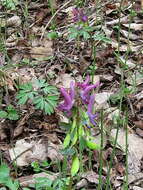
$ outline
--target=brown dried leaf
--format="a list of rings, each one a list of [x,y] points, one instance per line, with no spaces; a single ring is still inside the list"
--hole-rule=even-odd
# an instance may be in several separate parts
[[[136,132],[140,137],[143,137],[143,130],[139,128],[138,129],[137,127]]]
[[[35,16],[35,20],[36,24],[41,24],[43,20],[47,15],[50,11],[48,10],[50,9],[40,9],[39,12],[37,12]]]
[[[40,46],[42,47],[35,47],[31,48],[31,49],[30,53],[32,58],[37,59],[43,59],[50,56],[53,56],[53,50],[51,46],[52,46],[52,44],[49,40],[49,46],[45,47]]]
[[[141,165],[140,161],[143,156],[143,151],[142,147],[143,143],[143,139],[142,139],[135,134],[128,133],[128,152],[129,150],[128,159],[128,173],[135,173],[140,172],[140,165]],[[126,131],[122,129],[120,131],[119,129],[117,143],[121,146],[124,151],[126,150]],[[115,140],[116,131],[118,130],[114,129],[111,131],[111,135]]]
[[[143,24],[136,23],[133,23],[129,24],[124,24],[122,25],[128,28],[132,29],[136,31],[142,31],[143,27]]]
[[[125,172],[125,168],[122,163],[117,163],[116,165],[116,169],[118,173],[122,176],[124,176]]]
[[[82,178],[86,178],[84,179],[88,180],[88,182],[96,184],[100,183],[99,182],[99,178],[98,180],[99,176],[96,172],[90,171],[87,172],[82,174]]]
[[[53,173],[53,175],[43,172],[42,173],[34,174],[35,175],[26,176],[18,178],[18,182],[19,181],[21,186],[24,187],[26,187],[32,184],[35,184],[36,183],[35,178],[43,177],[49,179],[53,181],[54,180],[58,177],[59,174],[57,173]]]
[[[9,26],[16,27],[20,26],[22,21],[21,20],[19,16],[14,16],[10,18],[9,18],[6,23],[8,27]]]
[[[139,121],[134,121],[135,126],[141,129],[143,129],[143,121],[141,120]]]

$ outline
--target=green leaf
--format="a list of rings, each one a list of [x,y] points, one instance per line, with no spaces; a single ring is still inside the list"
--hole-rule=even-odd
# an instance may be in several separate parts
[[[73,133],[74,133],[74,135],[72,139],[72,142],[71,146],[75,145],[77,141],[78,137],[77,129],[75,129]]]
[[[82,152],[87,146],[86,145],[86,140],[82,137],[80,137],[79,142],[79,147]]]
[[[18,5],[18,0],[1,0],[3,7],[4,5],[7,9],[16,10],[16,5]]]
[[[47,84],[45,79],[43,79],[37,80],[39,79],[35,80],[35,84],[38,88],[42,88],[48,86],[48,84]]]
[[[78,130],[79,137],[82,137],[84,135],[84,131],[83,126],[84,125],[80,124]]]
[[[36,179],[36,184],[35,185],[37,190],[42,189],[48,187],[48,190],[54,190],[52,189],[51,189],[52,181],[49,179],[45,177],[39,177],[34,179]]]
[[[65,138],[63,144],[64,149],[67,148],[70,143],[71,138],[69,133],[68,133]]]
[[[57,101],[49,100],[48,98],[47,102],[53,107],[56,107],[57,103]]]
[[[28,96],[24,94],[22,94],[24,95],[20,97],[22,98],[16,97],[19,99],[18,104],[22,104],[23,105],[27,102],[28,98]]]
[[[90,38],[90,36],[88,32],[84,31],[82,33],[84,39],[86,40]]]
[[[77,38],[79,34],[77,33],[72,33],[70,34],[69,35],[69,39],[76,39]]]
[[[96,40],[102,41],[106,43],[111,43],[112,42],[111,39],[101,34],[97,34],[99,35],[95,35],[92,37]]]
[[[9,113],[7,117],[8,119],[13,120],[18,120],[19,119],[19,115],[16,113]]]
[[[59,98],[59,96],[57,95],[50,95],[49,97],[48,95],[48,100],[58,100]]]
[[[71,170],[71,173],[72,177],[76,175],[79,169],[79,165],[80,165],[79,159],[77,155],[76,154],[73,158]]]
[[[5,111],[0,111],[0,118],[7,118],[8,113]]]
[[[10,177],[9,176],[10,170],[6,164],[1,164],[0,167],[0,181],[4,178]]]
[[[19,183],[16,181],[13,183],[12,179],[9,177],[10,171],[10,170],[7,166],[6,164],[1,164],[0,167],[0,184],[2,184],[6,186],[7,188],[8,186],[10,190],[17,190],[19,186]]]
[[[47,87],[43,88],[44,93],[46,94],[50,94],[55,95],[53,94],[58,94],[57,88],[53,86],[49,85],[50,86],[45,86]]]
[[[49,37],[47,38],[54,39],[58,38],[58,33],[54,31],[50,32],[49,32],[47,36]]]
[[[46,102],[45,103],[45,113],[51,115],[54,111],[53,107],[49,104]]]
[[[100,150],[100,145],[97,144],[92,141],[86,140],[86,143],[87,147],[91,149],[92,150]]]
[[[21,90],[28,91],[32,91],[33,89],[32,83],[25,83],[27,84],[20,85],[19,88]]]
[[[19,119],[19,114],[18,116],[17,112],[14,107],[10,104],[7,108],[7,112],[8,112],[7,118],[11,120],[15,120]]]
[[[70,148],[66,148],[66,149],[60,151],[62,155],[67,156],[73,156],[75,154],[76,150],[73,146],[71,149],[71,146]]]

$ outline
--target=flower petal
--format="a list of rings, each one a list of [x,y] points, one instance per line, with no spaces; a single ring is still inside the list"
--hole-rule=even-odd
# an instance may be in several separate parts
[[[89,85],[90,77],[91,76],[87,75],[86,80],[82,83],[77,83],[78,86],[84,89]]]
[[[72,100],[72,102],[75,96],[75,83],[72,81],[71,80],[70,87],[70,96]]]
[[[60,89],[61,93],[61,94],[64,98],[64,102],[58,106],[58,108],[59,110],[69,112],[71,109],[74,103],[75,91],[74,87],[75,89],[75,83],[72,81],[70,85],[70,92],[69,93],[63,88]]]
[[[93,125],[96,125],[95,119],[97,116],[97,114],[93,114],[93,110],[91,109],[93,109],[94,101],[95,98],[94,95],[91,95],[89,101],[87,114],[88,114],[90,121]]]

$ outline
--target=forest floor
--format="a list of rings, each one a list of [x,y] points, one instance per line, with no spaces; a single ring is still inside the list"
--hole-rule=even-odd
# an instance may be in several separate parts
[[[0,5],[0,150],[1,154],[0,177],[0,189],[23,190],[33,189],[62,190],[72,190],[76,189],[85,190],[143,190],[143,81],[143,4],[141,0],[132,1],[122,0],[41,0],[1,0]],[[95,98],[94,103],[90,98],[92,106],[83,102],[89,93],[94,94]],[[84,109],[90,110],[91,106],[98,117],[93,121]],[[72,85],[74,81],[75,98],[77,102],[81,98],[82,102],[73,105],[72,98]],[[94,90],[82,96],[82,90],[86,91],[82,85],[89,86]],[[76,117],[77,126],[72,128]],[[66,99],[66,95],[71,98],[71,103]],[[91,83],[96,84],[96,88],[91,87]],[[79,85],[82,89],[78,96]],[[79,123],[83,128],[81,134]],[[92,145],[87,142],[92,139]],[[71,104],[71,109],[66,108]],[[84,118],[86,123],[83,123]]]

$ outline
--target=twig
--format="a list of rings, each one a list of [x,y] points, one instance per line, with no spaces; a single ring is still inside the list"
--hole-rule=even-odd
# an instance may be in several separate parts
[[[59,12],[66,6],[71,2],[73,1],[71,0],[68,1],[55,12],[49,21],[46,25],[41,36],[40,40],[42,40],[42,39],[44,35],[46,30],[52,21]]]

